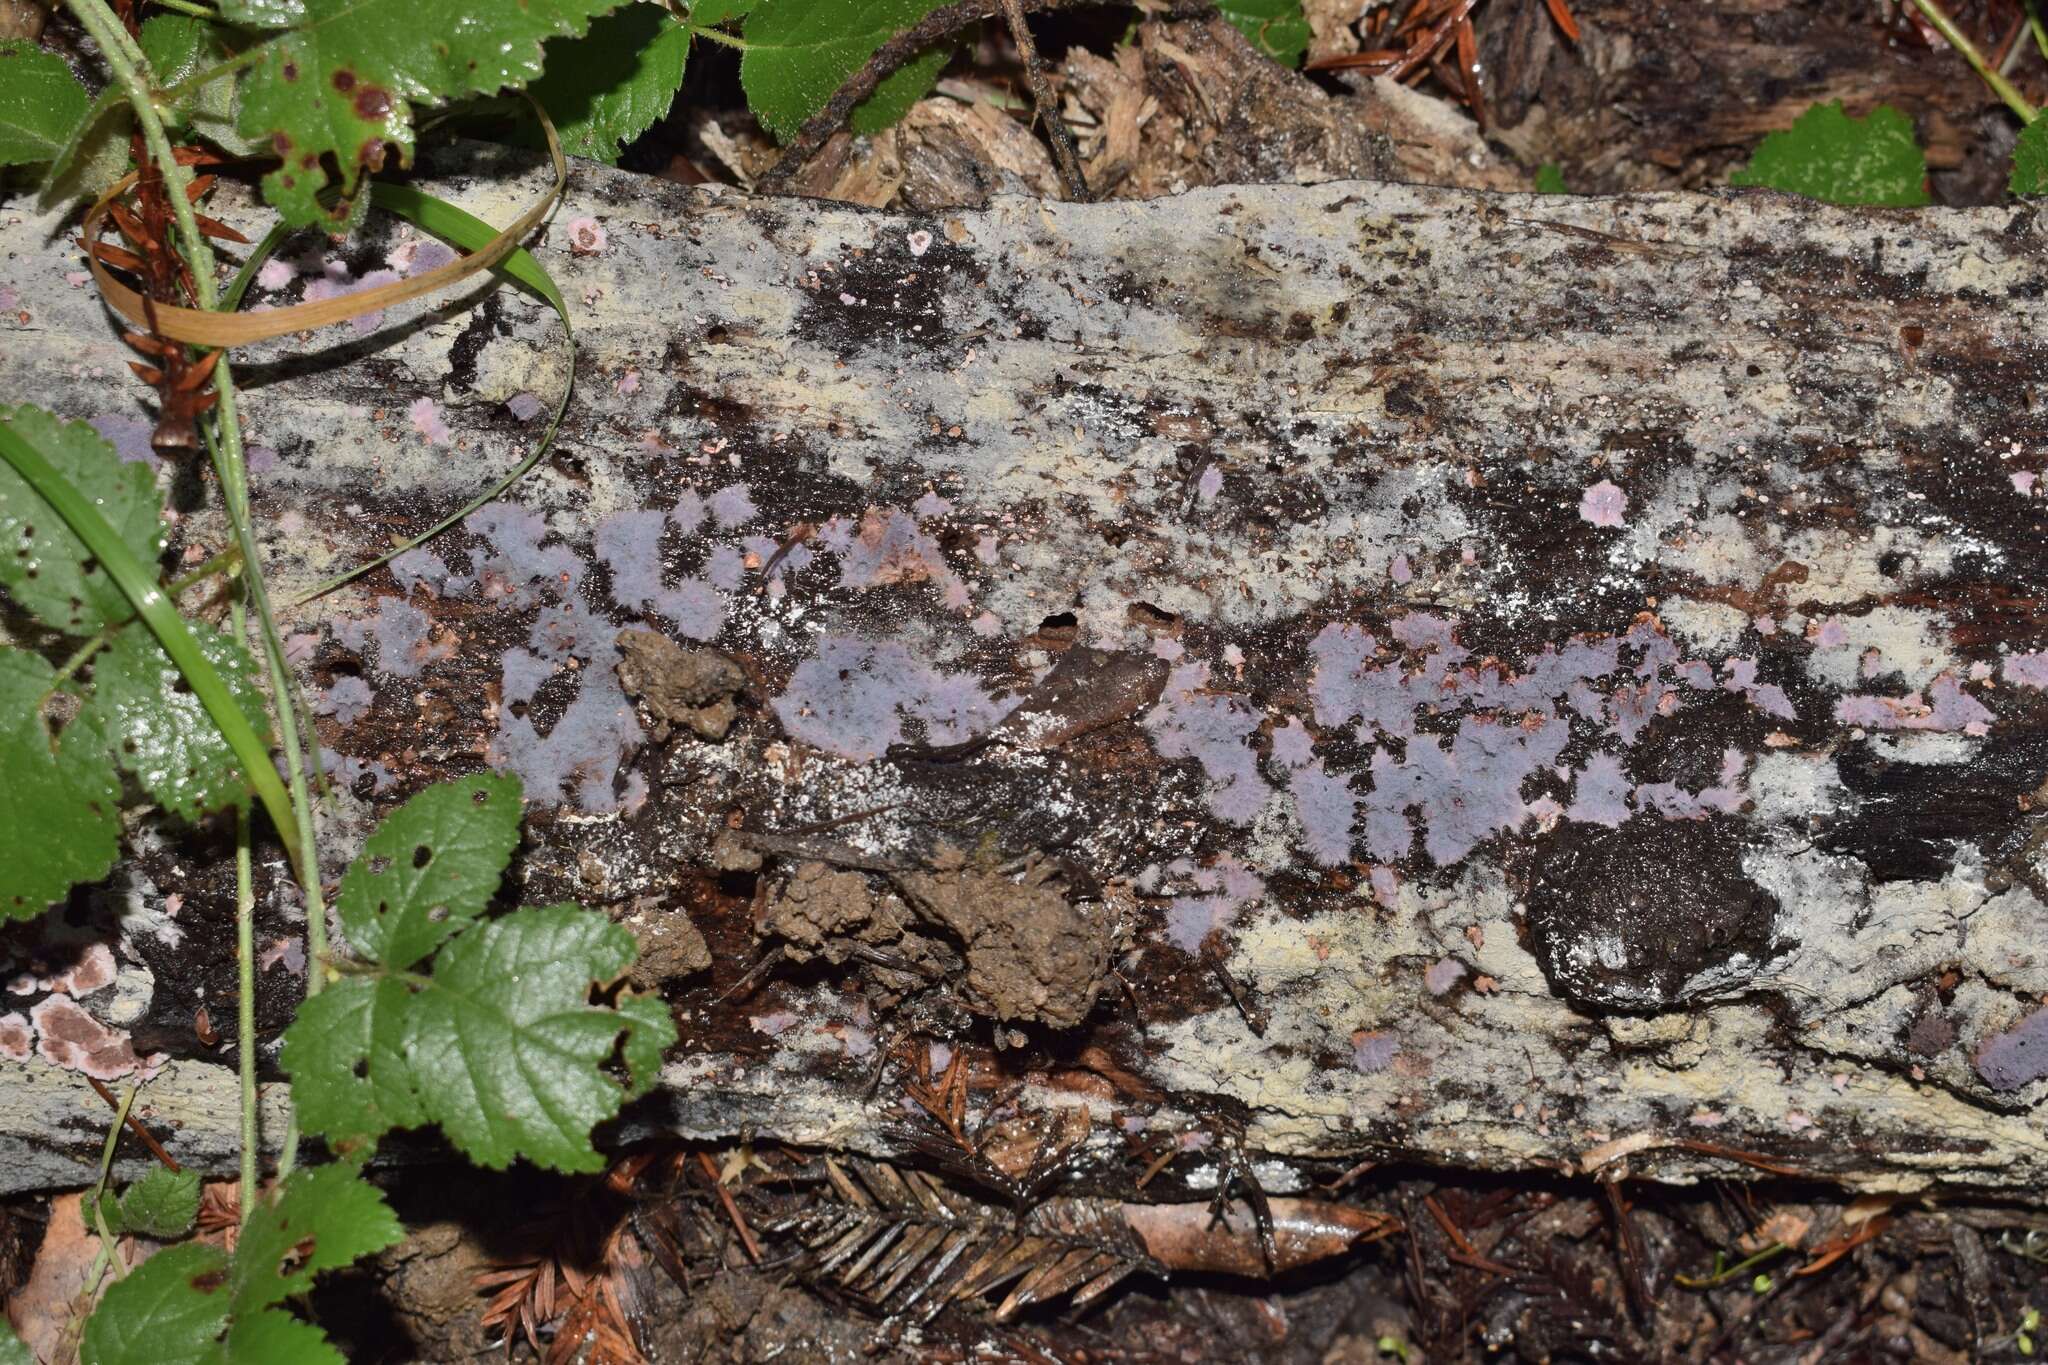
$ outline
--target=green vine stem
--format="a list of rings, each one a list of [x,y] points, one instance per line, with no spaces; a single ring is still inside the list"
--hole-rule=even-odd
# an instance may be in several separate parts
[[[1989,64],[1969,37],[1953,21],[1935,0],[1912,0],[1916,7],[1952,47],[1962,55],[1988,87],[2025,123],[2030,124],[2039,116],[2039,111],[1999,72]]]

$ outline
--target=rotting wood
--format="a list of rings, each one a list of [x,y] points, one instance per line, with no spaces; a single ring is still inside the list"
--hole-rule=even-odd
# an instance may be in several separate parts
[[[1020,201],[922,219],[668,186],[583,165],[540,253],[578,310],[579,388],[559,451],[498,507],[293,619],[340,779],[343,844],[402,792],[489,761],[521,772],[530,796],[525,895],[693,914],[719,965],[674,994],[685,1044],[630,1127],[893,1150],[891,1087],[870,1096],[878,1046],[974,1047],[985,1082],[1024,1081],[1027,1104],[1090,1103],[1099,1126],[1240,1133],[1272,1193],[1300,1187],[1303,1160],[1416,1159],[1485,1168],[1746,1176],[1749,1158],[1866,1188],[2039,1185],[2048,1167],[2038,1119],[2048,1082],[1972,1059],[2048,994],[2048,926],[2031,807],[2047,773],[2043,229],[2034,209],[1853,213],[1775,197],[1511,198],[1365,183],[1211,190],[1145,204]],[[263,535],[280,599],[430,523],[519,456],[560,381],[551,313],[511,291],[389,313],[376,330],[242,357]],[[188,1035],[193,991],[229,996],[151,933],[229,913],[219,866],[145,830],[146,857],[108,900],[128,916],[122,971],[154,962],[151,1003],[115,1022],[183,1059],[141,1101],[179,1161],[231,1165],[234,1076]],[[152,419],[54,221],[1,209],[0,394],[132,434]],[[626,625],[717,646],[746,677],[725,739],[644,737],[613,671]],[[720,1002],[754,955],[748,879],[772,902],[804,856],[758,859],[727,828],[932,870],[859,874],[817,929],[817,959]],[[0,1062],[0,1185],[78,1184],[96,1159],[105,1106],[43,1062]],[[539,182],[476,150],[434,190],[503,222]],[[1005,878],[1077,949],[1064,976],[1003,935]],[[420,252],[377,237],[335,254],[357,276]],[[1103,650],[1104,696],[1042,673]],[[1089,1022],[1059,1035],[1037,1026],[1087,991]],[[1117,935],[1116,982],[1098,972],[1091,924]],[[1002,1003],[1016,987],[1070,995],[1036,1010]],[[209,515],[179,528],[200,553],[220,543]],[[1031,700],[992,743],[954,750]]]

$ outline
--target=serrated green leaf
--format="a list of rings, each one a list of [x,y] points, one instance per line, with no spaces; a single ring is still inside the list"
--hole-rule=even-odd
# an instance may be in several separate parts
[[[89,109],[92,98],[61,58],[23,40],[0,41],[0,166],[51,161]]]
[[[0,1317],[0,1365],[36,1365],[33,1356],[4,1317]]]
[[[259,1202],[242,1228],[231,1272],[234,1314],[239,1322],[257,1310],[309,1290],[317,1272],[344,1267],[402,1240],[402,1227],[378,1190],[347,1164],[330,1164],[296,1170],[273,1196]]]
[[[953,53],[950,46],[940,46],[920,54],[879,83],[873,93],[853,109],[848,119],[848,127],[857,134],[870,135],[883,131],[902,119],[917,102],[930,92]]]
[[[412,798],[384,821],[346,871],[336,905],[348,942],[357,952],[392,970],[412,967],[486,908],[518,843],[522,806],[518,779],[480,774],[432,786]]]
[[[1543,163],[1537,170],[1534,180],[1534,188],[1537,193],[1550,194],[1567,194],[1571,192],[1565,181],[1561,168],[1555,163]]]
[[[222,62],[229,54],[218,26],[186,15],[157,14],[144,22],[137,38],[158,89],[168,89]],[[258,149],[237,131],[238,88],[231,74],[223,75],[184,95],[169,110],[173,126],[187,127],[235,156],[253,155]]]
[[[38,916],[78,882],[96,880],[110,871],[118,850],[118,789],[104,734],[83,714],[66,726],[54,746],[39,707],[55,681],[55,670],[38,656],[17,650],[0,650],[0,828],[8,854],[0,857],[0,921]]]
[[[108,1216],[109,1225],[120,1234],[144,1236],[159,1240],[172,1240],[184,1237],[193,1228],[200,1201],[199,1177],[196,1170],[186,1169],[175,1171],[159,1165],[122,1192]]]
[[[102,507],[114,499],[97,499],[72,480],[12,421],[0,420],[0,459],[21,488],[32,489],[82,545],[89,547],[111,582],[152,631],[240,760],[243,771],[272,820],[301,878],[308,875],[294,831],[291,803],[264,743],[237,704],[234,695],[160,585],[156,567],[140,558]],[[25,549],[37,542],[32,524],[16,520],[14,546],[8,546],[4,520],[10,508],[0,499],[0,560],[27,575],[23,562],[39,573],[49,564],[22,553],[19,562],[8,561],[9,549]],[[27,514],[26,502],[18,498],[16,510]]]
[[[68,635],[83,636],[132,613],[124,593],[58,513],[15,469],[0,461],[0,588],[43,624]],[[153,565],[162,551],[165,535],[153,475],[146,464],[122,464],[113,446],[84,422],[63,423],[39,408],[0,406],[0,421],[7,424],[98,509],[137,558]]]
[[[230,1313],[226,1254],[208,1245],[192,1243],[165,1249],[109,1287],[85,1324],[80,1347],[81,1365],[199,1365],[213,1355]]]
[[[744,33],[747,46],[741,61],[741,82],[752,110],[778,139],[789,139],[888,38],[919,21],[944,0],[763,0],[746,18]],[[929,90],[948,54],[942,49],[920,56],[879,84],[874,93],[856,109],[850,124],[859,132],[873,132],[892,124]]]
[[[2013,164],[2008,187],[2012,194],[2028,196],[2048,194],[2048,115],[2036,119],[2022,128],[2014,150]]]
[[[416,1092],[412,1072],[405,1052],[409,988],[400,978],[347,977],[303,1001],[285,1035],[281,1063],[294,1080],[293,1103],[304,1129],[326,1136],[330,1145],[360,1160],[385,1132],[428,1124],[433,1118]]]
[[[759,0],[702,0],[688,6],[686,13],[692,26],[710,28],[743,16],[755,8]]]
[[[402,1229],[381,1195],[348,1166],[301,1168],[252,1210],[232,1259],[208,1246],[192,1244],[166,1249],[110,1288],[86,1325],[81,1352],[83,1365],[337,1365],[343,1360],[315,1328],[275,1306],[289,1297],[306,1293],[319,1272],[343,1267],[401,1240]]]
[[[49,164],[37,195],[45,209],[84,196],[96,196],[125,174],[130,164],[129,153],[133,119],[122,88],[117,83],[104,89],[73,128]]]
[[[616,1115],[627,1092],[601,1070],[625,1029],[636,1069],[646,1072],[654,1038],[666,1047],[674,1026],[642,1005],[623,1013],[587,1004],[591,986],[617,977],[635,955],[631,934],[600,915],[567,905],[519,910],[494,921],[470,925],[440,948],[431,977],[349,978],[307,1001],[285,1036],[283,1058],[303,1125],[310,1131],[361,1141],[380,1120],[430,1119],[475,1163],[498,1170],[517,1156],[562,1171],[596,1171],[604,1164],[589,1141],[594,1126]]]
[[[1925,187],[1926,167],[1909,119],[1897,110],[1881,104],[1862,119],[1848,117],[1839,101],[1812,106],[1788,131],[1769,134],[1760,145],[1747,168],[1730,175],[1730,185],[1766,187],[1796,193],[1834,204],[1909,207],[1930,203]]]
[[[222,1352],[209,1360],[208,1365],[346,1365],[345,1359],[316,1326],[291,1314],[273,1309],[261,1311],[247,1318],[237,1318],[231,1325]]]
[[[683,81],[691,34],[655,4],[634,4],[593,22],[587,35],[555,40],[547,44],[546,73],[527,89],[555,123],[564,152],[616,164],[621,148],[665,116]]]
[[[120,630],[94,662],[92,696],[87,708],[114,742],[115,757],[159,806],[187,821],[246,798],[249,788],[240,763],[198,697],[185,686],[183,677],[147,626],[137,621]],[[190,626],[203,654],[214,665],[251,728],[267,740],[270,726],[253,659],[239,643],[195,621]]]
[[[1314,32],[1305,17],[1301,0],[1219,0],[1218,10],[1262,52],[1277,63],[1291,67],[1299,65]]]
[[[618,1003],[618,1013],[630,1023],[620,1052],[627,1068],[627,1099],[635,1099],[649,1092],[658,1080],[664,1053],[677,1041],[673,1017],[667,1005],[658,995],[625,995]]]
[[[224,0],[221,13],[232,23],[285,30],[268,38],[244,88],[239,131],[282,157],[283,165],[263,178],[266,197],[293,224],[333,223],[346,215],[363,171],[381,169],[389,147],[396,148],[400,165],[410,165],[414,143],[411,104],[444,96],[487,93],[538,78],[543,68],[542,40],[584,33],[591,18],[615,8],[619,0],[528,0],[516,5],[456,0]],[[328,155],[339,165],[342,200],[329,207],[316,198],[330,177],[321,160]]]

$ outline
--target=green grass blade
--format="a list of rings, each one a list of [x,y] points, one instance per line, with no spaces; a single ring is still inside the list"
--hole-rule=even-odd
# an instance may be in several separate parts
[[[152,569],[137,558],[96,508],[33,447],[7,424],[0,422],[0,455],[63,519],[99,561],[161,643],[230,746],[293,859],[303,873],[290,803],[263,741],[239,709],[229,689],[157,581]]]
[[[574,390],[575,350],[573,327],[565,299],[551,277],[527,250],[519,247],[494,268],[539,295],[553,307],[563,323],[568,378],[535,448],[500,479],[420,535],[402,543],[371,560],[315,586],[289,604],[295,607],[321,596],[427,542],[504,493],[535,466],[551,449]],[[372,185],[373,204],[466,251],[476,251],[497,234],[488,223],[441,199],[410,186],[377,182]]]
[[[372,203],[466,251],[477,251],[497,235],[497,229],[456,206],[409,185],[378,182],[372,185]],[[571,327],[566,303],[551,278],[524,247],[515,249],[495,268],[538,294],[554,307],[567,329]]]

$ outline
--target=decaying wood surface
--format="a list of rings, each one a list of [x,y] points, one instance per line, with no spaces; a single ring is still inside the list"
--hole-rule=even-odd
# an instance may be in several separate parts
[[[1176,1170],[1191,1183],[1240,1137],[1272,1192],[1369,1158],[1680,1179],[1778,1166],[1862,1187],[2037,1186],[2048,1172],[2039,1024],[2016,1030],[2048,991],[2048,900],[2032,813],[2048,767],[2044,231],[2034,209],[1853,213],[1775,197],[1535,198],[1355,183],[1209,190],[1154,202],[1077,206],[1021,200],[919,219],[667,186],[582,165],[539,253],[575,308],[581,359],[561,447],[507,498],[419,553],[291,616],[338,779],[337,843],[424,782],[489,764],[521,773],[530,799],[523,896],[610,905],[649,942],[684,1036],[661,1091],[625,1128],[888,1149],[908,1058],[971,1053],[977,1101],[1015,1080],[1024,1106],[1091,1105],[1099,1141],[1199,1129]],[[564,379],[553,314],[508,287],[241,358],[264,541],[280,599],[425,527],[520,457]],[[233,1073],[192,1035],[193,1010],[229,1002],[225,853],[145,824],[136,869],[101,900],[121,915],[119,1028],[172,1060],[141,1101],[180,1158],[219,1167],[232,1149]],[[97,421],[132,448],[148,409],[55,221],[1,210],[0,395]],[[85,1179],[106,1112],[73,1074],[0,1060],[0,1183],[17,1188]],[[432,256],[390,231],[340,251],[311,240],[272,304]],[[498,222],[538,190],[492,152],[432,188]],[[297,985],[281,954],[263,974],[272,1021]],[[180,524],[193,559],[222,543],[212,515]],[[264,936],[289,935],[294,905],[271,891]],[[181,507],[206,502],[188,475],[165,473]]]

